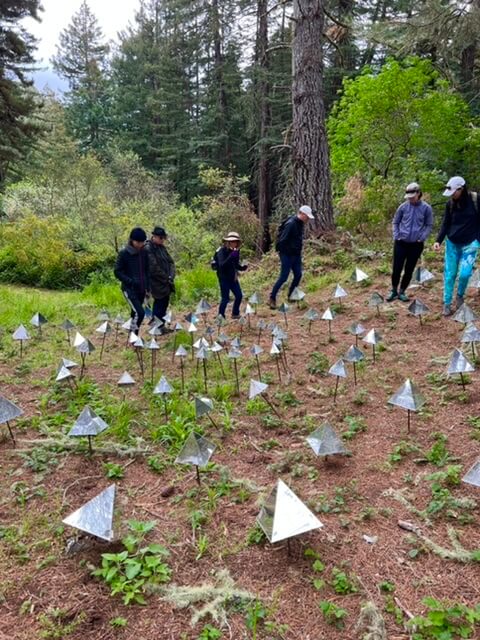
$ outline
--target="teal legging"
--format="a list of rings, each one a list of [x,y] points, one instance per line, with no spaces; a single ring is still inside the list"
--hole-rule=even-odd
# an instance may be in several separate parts
[[[446,244],[444,271],[444,304],[451,304],[452,302],[456,277],[458,276],[458,282],[457,295],[464,296],[468,283],[470,277],[472,273],[480,243],[476,240],[467,245],[461,245],[453,243],[447,237]]]

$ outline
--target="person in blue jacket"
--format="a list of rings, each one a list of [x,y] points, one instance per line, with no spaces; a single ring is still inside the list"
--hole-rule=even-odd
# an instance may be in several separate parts
[[[145,231],[141,227],[137,227],[131,230],[128,244],[118,253],[114,273],[117,279],[120,280],[122,292],[131,309],[132,329],[137,334],[145,315],[143,306],[145,298],[150,295],[149,261],[148,256],[144,248],[147,238]]]
[[[472,273],[480,244],[480,219],[477,193],[469,191],[465,179],[459,175],[450,178],[443,193],[449,199],[446,205],[443,220],[433,249],[439,252],[441,243],[446,240],[444,272],[443,315],[448,316],[453,313],[452,304],[455,282],[458,275],[458,283],[456,299],[456,307],[459,308],[464,302],[464,297],[469,279]]]
[[[237,320],[240,316],[240,306],[243,296],[240,284],[238,278],[238,272],[247,270],[247,265],[240,264],[240,250],[241,240],[240,235],[236,232],[229,232],[227,236],[223,239],[224,245],[218,249],[215,255],[215,259],[217,264],[217,273],[221,295],[221,299],[218,312],[221,316],[225,317],[226,308],[230,300],[229,297],[231,291],[234,297],[234,303],[232,309],[232,318]]]
[[[415,267],[423,251],[425,242],[432,230],[433,224],[433,214],[431,206],[422,200],[422,192],[418,183],[414,182],[407,185],[405,192],[405,202],[400,205],[396,212],[392,223],[394,244],[393,253],[393,264],[391,280],[392,284],[391,290],[386,298],[387,303],[399,298],[403,303],[409,301],[406,290],[410,283]]]

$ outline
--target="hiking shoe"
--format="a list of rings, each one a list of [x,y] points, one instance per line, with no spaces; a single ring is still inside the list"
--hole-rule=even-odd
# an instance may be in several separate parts
[[[234,320],[236,320],[240,318],[240,315],[239,314],[235,315],[232,314],[231,318]]]
[[[401,290],[398,295],[398,299],[403,302],[407,302],[410,300],[409,298],[404,291]]]
[[[390,302],[394,300],[399,297],[397,291],[398,290],[392,289],[391,290],[386,298],[386,302]]]
[[[456,309],[459,309],[464,303],[464,297],[460,295],[457,294],[456,299]]]
[[[453,312],[450,304],[444,304],[443,306],[443,310],[442,315],[445,317],[451,316]]]
[[[271,298],[270,297],[269,303],[269,307],[270,309],[275,310],[277,307],[275,299]]]

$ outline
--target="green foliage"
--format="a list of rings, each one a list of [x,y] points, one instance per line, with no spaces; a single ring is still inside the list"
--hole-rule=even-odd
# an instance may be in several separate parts
[[[252,527],[250,528],[247,534],[246,540],[246,544],[250,546],[253,545],[259,545],[264,543],[267,539],[263,530],[257,523]]]
[[[107,462],[103,464],[105,475],[108,479],[122,479],[125,473],[123,468],[120,464],[111,462]]]
[[[59,608],[53,608],[39,615],[39,620],[40,630],[39,637],[44,639],[53,640],[61,640],[73,634],[86,618],[86,614],[83,612],[77,615],[72,618],[70,614],[64,610]]]
[[[308,372],[315,375],[325,375],[329,368],[329,363],[328,359],[325,354],[320,353],[314,350],[309,356],[309,360],[306,367]]]
[[[437,466],[441,467],[453,460],[452,456],[450,454],[447,449],[446,444],[448,437],[441,433],[434,433],[433,437],[435,441],[431,448],[425,455],[425,459],[429,462]]]
[[[336,567],[332,568],[332,574],[331,585],[336,593],[344,595],[357,592],[358,589],[353,578],[349,576],[346,572]]]
[[[367,426],[363,418],[358,416],[346,416],[344,419],[348,426],[348,429],[342,433],[342,437],[346,440],[351,440],[359,433],[367,431]]]
[[[102,553],[102,563],[101,567],[93,571],[92,575],[101,578],[110,586],[112,595],[121,594],[124,604],[146,604],[145,595],[147,587],[170,581],[171,571],[163,559],[170,554],[162,545],[154,544],[143,545],[144,537],[156,526],[155,522],[144,523],[136,521],[128,521],[130,534],[121,540],[125,550],[118,553]]]
[[[320,609],[326,621],[330,624],[340,629],[344,629],[344,620],[348,615],[348,611],[335,604],[334,602],[326,601],[320,601],[319,604]]]
[[[196,640],[219,640],[222,636],[222,632],[216,628],[208,624],[202,630],[200,634]]]
[[[411,453],[416,453],[420,451],[419,447],[414,443],[402,440],[397,444],[394,447],[392,451],[387,458],[390,463],[399,463],[403,458]]]
[[[454,640],[460,638],[471,638],[475,637],[476,630],[480,628],[480,605],[470,608],[461,603],[446,603],[429,597],[424,599],[423,602],[427,607],[427,612],[424,616],[420,615],[414,617],[407,624],[413,631],[413,640]]]

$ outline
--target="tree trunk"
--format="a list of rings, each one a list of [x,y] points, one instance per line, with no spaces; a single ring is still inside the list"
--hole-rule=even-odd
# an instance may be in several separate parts
[[[292,132],[293,196],[295,206],[309,205],[316,216],[311,226],[316,237],[334,228],[334,222],[330,180],[329,155],[325,123],[325,113],[323,97],[323,54],[322,50],[324,21],[323,0],[294,0],[294,33],[292,49],[293,59],[292,101],[293,109]]]
[[[268,144],[267,138],[271,124],[271,112],[269,100],[269,93],[270,89],[268,75],[269,68],[268,49],[268,0],[258,0],[257,7],[257,69],[259,76],[257,88],[257,93],[260,115],[260,134],[257,183],[258,183],[258,214],[260,225],[260,235],[257,245],[257,256],[268,250],[271,241],[269,231],[269,220],[271,204],[270,173],[270,164]]]

